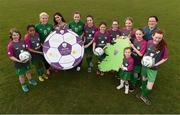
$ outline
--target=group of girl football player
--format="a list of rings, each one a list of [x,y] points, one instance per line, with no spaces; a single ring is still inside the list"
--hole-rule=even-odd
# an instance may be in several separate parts
[[[57,12],[53,16],[54,26],[48,22],[49,15],[45,12],[40,13],[39,18],[39,23],[35,25],[31,24],[27,26],[27,33],[22,41],[21,37],[21,33],[17,29],[13,28],[10,31],[9,37],[10,39],[7,49],[8,55],[10,59],[14,62],[16,73],[19,77],[19,81],[24,92],[28,92],[29,88],[25,80],[27,76],[29,84],[33,85],[33,86],[37,85],[37,81],[31,78],[31,64],[34,65],[38,79],[42,82],[50,77],[52,67],[48,64],[43,55],[42,48],[44,42],[47,36],[53,31],[64,29],[70,29],[76,33],[81,37],[84,42],[85,54],[86,60],[88,67],[87,71],[92,72],[93,65],[92,61],[93,57],[97,57],[97,63],[99,63],[104,59],[106,55],[98,56],[94,56],[95,48],[100,47],[104,50],[106,43],[112,43],[120,36],[128,36],[130,41],[130,47],[126,47],[124,50],[124,54],[123,63],[118,65],[121,67],[117,73],[120,83],[116,88],[118,90],[124,88],[126,94],[134,90],[135,87],[138,80],[142,81],[140,88],[140,92],[135,96],[142,100],[146,104],[150,106],[151,102],[147,96],[152,90],[154,83],[156,79],[157,73],[159,66],[167,60],[167,45],[164,39],[164,34],[157,26],[158,22],[158,18],[156,16],[152,16],[148,17],[148,22],[147,26],[142,29],[137,29],[133,27],[133,19],[130,17],[126,17],[123,28],[120,28],[118,20],[113,20],[112,25],[110,29],[107,28],[107,24],[104,22],[100,22],[99,26],[97,27],[94,22],[94,17],[89,14],[86,18],[86,24],[81,19],[80,12],[76,11],[73,15],[73,21],[67,24],[64,18],[61,14]],[[152,56],[155,60],[155,64],[151,67],[146,67],[141,64],[142,56]],[[23,61],[19,59],[19,54],[24,51],[29,51],[32,57],[30,61]],[[104,73],[97,69],[96,73],[98,77],[104,75]],[[81,70],[82,61],[76,68],[77,72]]]

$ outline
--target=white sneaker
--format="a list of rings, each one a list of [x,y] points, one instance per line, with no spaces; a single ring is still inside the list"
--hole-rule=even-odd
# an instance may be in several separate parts
[[[125,85],[125,94],[128,94],[129,90],[129,85]]]
[[[118,89],[118,90],[124,87],[124,80],[121,79],[120,81],[120,85],[115,88]]]
[[[82,70],[81,69],[79,66],[75,69],[78,71]]]
[[[118,90],[121,89],[125,86],[121,84],[115,88]]]

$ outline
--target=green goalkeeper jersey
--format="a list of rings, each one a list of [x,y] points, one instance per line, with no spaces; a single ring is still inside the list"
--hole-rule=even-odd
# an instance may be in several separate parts
[[[49,35],[53,28],[53,25],[49,23],[45,24],[46,25],[42,24],[39,23],[35,25],[36,32],[38,32],[40,37],[40,42],[43,43],[44,43],[45,40],[48,35]]]
[[[81,20],[77,23],[74,21],[70,22],[69,25],[69,29],[70,29],[76,33],[80,36],[83,34],[84,26],[84,22],[82,22]]]

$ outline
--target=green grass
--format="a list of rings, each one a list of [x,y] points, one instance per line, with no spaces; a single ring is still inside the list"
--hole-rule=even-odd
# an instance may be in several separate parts
[[[8,1],[6,0],[0,0],[0,75],[0,113],[180,113],[180,73],[179,73],[180,64],[179,60],[180,56],[179,54],[180,50],[179,46],[180,42],[179,36],[180,10],[180,0],[153,0],[149,1],[145,0],[111,0],[111,2],[108,0],[76,0],[76,2],[72,0],[21,0]],[[169,52],[169,60],[163,65],[162,65],[158,73],[157,79],[153,91],[150,95],[152,102],[152,106],[146,106],[141,101],[136,99],[135,96],[136,92],[125,95],[123,91],[117,91],[115,88],[118,83],[116,79],[109,74],[107,74],[102,78],[97,78],[94,71],[91,75],[87,73],[87,66],[84,62],[82,71],[78,73],[74,71],[62,71],[58,73],[54,73],[50,79],[42,83],[39,82],[37,87],[31,87],[30,92],[26,94],[22,93],[12,62],[8,58],[6,52],[6,46],[8,42],[8,34],[10,28],[15,27],[19,29],[22,33],[24,35],[26,31],[26,25],[30,23],[38,23],[38,16],[40,12],[45,11],[50,14],[50,19],[52,23],[52,15],[57,11],[62,13],[67,21],[72,20],[72,14],[75,10],[79,10],[82,14],[83,20],[86,15],[90,14],[94,16],[97,24],[101,21],[106,21],[110,27],[112,19],[117,19],[120,21],[120,25],[123,26],[124,17],[130,16],[134,18],[134,27],[142,27],[146,25],[147,17],[151,15],[157,15],[160,20],[159,24],[162,29],[165,30],[166,34],[165,38],[168,44]],[[33,73],[34,78],[36,78]]]

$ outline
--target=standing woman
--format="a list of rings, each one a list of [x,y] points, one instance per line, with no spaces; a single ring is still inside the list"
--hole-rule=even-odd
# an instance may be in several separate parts
[[[125,26],[126,27],[122,28],[121,33],[122,36],[128,36],[129,37],[131,42],[133,42],[133,41],[135,37],[135,33],[136,29],[134,28],[133,27],[133,22],[134,22],[132,17],[127,17],[125,20]]]
[[[39,34],[41,44],[42,46],[46,38],[50,33],[53,29],[53,25],[49,23],[48,22],[49,15],[45,12],[41,12],[43,13],[40,13],[39,17],[40,21],[39,23],[35,25],[36,32]],[[46,74],[49,75],[50,75],[50,66],[46,60],[44,58],[44,63],[46,70]],[[48,78],[47,76],[46,78]]]
[[[158,25],[158,17],[156,16],[151,16],[149,17],[148,18],[148,25],[144,27],[143,31],[144,31],[145,34],[144,37],[146,41],[151,40],[152,40],[152,33],[153,35],[154,31],[159,30],[157,23]]]
[[[53,30],[57,30],[66,29],[68,28],[68,26],[65,22],[65,20],[61,13],[57,12],[53,15],[53,17],[54,25]]]
[[[113,20],[112,22],[112,26],[111,29],[108,30],[111,40],[111,42],[114,42],[114,39],[115,41],[118,36],[121,36],[121,32],[119,28],[119,22],[117,20]]]
[[[96,32],[94,36],[93,43],[93,52],[95,52],[95,48],[100,47],[103,49],[104,49],[106,44],[111,42],[109,34],[107,31],[107,24],[105,22],[101,22],[99,25],[99,31]],[[105,57],[105,54],[101,55],[103,56],[98,56],[98,63],[102,61]],[[99,75],[103,76],[105,74],[97,69],[96,74]]]
[[[86,17],[86,23],[84,27],[84,43],[86,59],[88,66],[88,72],[91,72],[92,70],[93,65],[92,61],[93,57],[92,45],[95,32],[97,31],[97,27],[95,25],[93,20],[94,20],[93,16],[89,15]]]
[[[79,11],[76,11],[73,15],[73,21],[70,22],[68,26],[69,28],[70,29],[80,36],[82,38],[83,38],[83,34],[84,30],[83,31],[84,27],[84,23],[85,22],[81,21],[81,16]],[[79,71],[80,71],[82,62],[82,60],[79,65],[78,64],[76,70]]]
[[[141,93],[136,95],[136,97],[141,99],[145,104],[150,105],[151,103],[152,102],[148,99],[147,95],[151,92],[154,85],[154,83],[156,79],[157,73],[160,65],[164,63],[168,58],[167,49],[167,45],[164,39],[164,33],[160,30],[158,30],[154,32],[152,36],[152,40],[149,40],[147,44],[147,49],[144,55],[145,56],[150,56],[155,59],[155,64],[150,67],[148,67],[142,66],[142,68],[141,72],[142,78]]]

